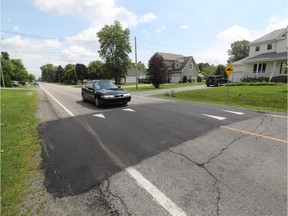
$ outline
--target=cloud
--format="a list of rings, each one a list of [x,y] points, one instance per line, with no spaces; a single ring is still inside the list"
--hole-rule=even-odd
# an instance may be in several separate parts
[[[187,29],[191,27],[190,25],[184,24],[186,25],[182,25],[178,28],[183,29]]]
[[[153,20],[157,19],[157,15],[156,17],[153,13],[148,13],[146,14],[145,14],[139,18],[140,23],[141,22],[146,22],[144,23],[151,22]]]
[[[74,63],[72,64],[81,63],[87,64],[91,61],[98,60],[100,60],[100,58],[97,51],[92,51],[81,46],[78,46],[74,45],[64,49],[62,52],[61,59],[65,62]]]
[[[159,33],[165,30],[166,28],[166,26],[162,25],[164,26],[159,27],[161,28],[156,29],[156,32]]]
[[[114,20],[118,20],[125,26],[132,26],[137,25],[137,16],[123,7],[116,7],[114,0],[85,0],[81,1],[77,0],[67,0],[63,1],[55,0],[33,0],[36,7],[43,11],[61,16],[76,16],[84,18],[94,22],[97,20],[98,26],[102,26],[108,23],[113,23]]]
[[[217,38],[224,41],[232,42],[240,40],[247,40],[251,39],[251,36],[250,31],[237,25],[234,25],[229,28],[221,32],[217,35]]]

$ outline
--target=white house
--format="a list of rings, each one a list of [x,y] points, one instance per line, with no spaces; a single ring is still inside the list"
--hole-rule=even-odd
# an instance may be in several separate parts
[[[166,53],[160,52],[158,52],[153,55],[160,55],[164,59],[164,63],[168,66],[168,69],[167,82],[174,83],[178,83],[183,80],[183,77],[186,76],[187,80],[191,80],[193,82],[197,82],[197,78],[200,71],[193,57],[191,56],[185,56],[177,54]]]
[[[249,56],[239,61],[232,63],[233,71],[234,71],[230,77],[231,82],[240,82],[242,78],[253,77],[269,77],[271,81],[272,77],[287,76],[287,28],[283,28],[271,32],[253,41],[249,45]]]
[[[136,73],[138,78],[139,79],[145,79],[146,77],[146,73],[142,71],[140,71],[138,70],[137,72],[135,68],[130,68],[127,72],[126,78],[121,80],[123,81],[121,82],[130,83],[136,83]]]

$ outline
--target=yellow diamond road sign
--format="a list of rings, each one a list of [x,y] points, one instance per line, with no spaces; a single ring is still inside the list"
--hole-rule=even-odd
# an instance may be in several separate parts
[[[230,76],[233,72],[233,67],[229,64],[228,64],[225,69],[227,76],[230,77]]]

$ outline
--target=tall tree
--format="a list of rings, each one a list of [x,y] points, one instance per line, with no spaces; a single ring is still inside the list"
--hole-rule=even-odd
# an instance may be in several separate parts
[[[249,44],[250,42],[246,40],[241,40],[243,41],[236,41],[230,45],[232,49],[228,50],[228,55],[230,56],[227,62],[230,63],[232,63],[240,60],[248,56],[249,54]]]
[[[125,77],[127,73],[128,69],[129,61],[129,53],[131,52],[131,48],[129,40],[130,34],[130,30],[127,28],[122,30],[122,24],[118,21],[114,21],[114,25],[106,25],[97,33],[98,39],[99,37],[100,49],[99,54],[104,61],[107,69],[110,72],[116,83],[119,83],[121,79]]]
[[[86,65],[77,63],[75,68],[76,72],[76,74],[79,80],[81,80],[81,81],[83,85],[83,81],[86,77],[87,79],[88,71]]]
[[[65,71],[64,76],[63,78],[66,83],[70,83],[77,84],[77,79],[76,75],[75,66],[74,64],[67,64],[64,69]]]
[[[65,72],[64,68],[60,65],[59,65],[56,70],[55,78],[55,82],[56,81],[60,83],[63,81],[64,74]]]
[[[88,78],[91,79],[104,79],[109,78],[105,76],[104,71],[104,65],[102,61],[96,60],[98,61],[93,61],[89,63],[88,68]]]
[[[11,60],[10,59],[8,52],[4,51],[2,51],[1,54],[1,59],[7,60]]]
[[[154,54],[149,61],[148,68],[148,75],[149,79],[155,88],[159,88],[161,86],[159,85],[167,82],[167,76],[168,68],[164,61],[163,57],[157,54]]]
[[[49,64],[44,65],[43,64],[40,68],[42,72],[42,73],[41,77],[42,81],[50,82],[54,82],[55,80],[56,68],[53,64],[47,63]]]

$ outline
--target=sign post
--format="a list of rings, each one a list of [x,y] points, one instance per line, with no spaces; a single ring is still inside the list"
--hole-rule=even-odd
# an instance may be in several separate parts
[[[228,83],[227,88],[227,105],[229,105],[229,78],[230,76],[233,72],[233,67],[229,64],[228,64],[225,69],[226,75],[227,73],[228,80],[227,85]]]

